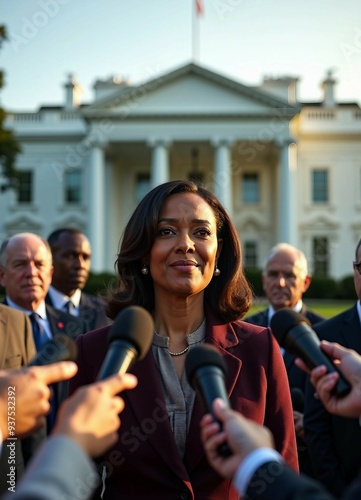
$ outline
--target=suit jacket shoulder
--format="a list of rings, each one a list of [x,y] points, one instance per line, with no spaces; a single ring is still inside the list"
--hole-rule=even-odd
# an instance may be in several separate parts
[[[10,493],[6,496],[6,500],[12,499],[21,500],[43,500],[67,498],[71,498],[75,500],[80,500],[84,498],[90,498],[94,488],[89,480],[94,474],[94,467],[91,461],[77,445],[73,441],[66,437],[60,436],[55,436],[47,439],[43,446],[38,451],[28,466],[22,479],[16,484],[15,491]]]
[[[73,316],[67,313],[60,310],[54,308],[46,303],[46,310],[49,323],[53,335],[58,334],[64,334],[74,339],[79,335],[84,333],[88,330],[85,322],[82,318]]]
[[[309,309],[308,309],[304,304],[301,310],[301,314],[302,314],[307,317],[307,318],[310,322],[312,326],[313,325],[326,320],[327,318]]]
[[[304,475],[298,475],[286,465],[278,462],[268,462],[260,467],[253,476],[250,483],[245,496],[248,500],[267,500],[271,499],[284,500],[298,500],[306,498],[314,500],[335,500],[335,497],[329,492],[318,482]],[[342,496],[336,498],[343,500],[358,500],[361,496],[361,476],[359,475],[348,487]]]
[[[106,316],[105,307],[105,302],[101,297],[89,294],[82,292],[81,297],[80,305],[79,309],[80,315],[87,323],[87,331],[97,329],[111,324],[112,323],[111,319]]]
[[[254,474],[247,489],[245,497],[249,500],[267,500],[271,499],[284,500],[294,500],[308,498],[315,500],[331,500],[335,498],[323,488],[321,484],[303,475],[298,475],[285,464],[273,461],[261,466]]]
[[[264,310],[249,316],[245,318],[244,319],[245,322],[265,327],[268,326],[268,308]]]
[[[0,369],[19,368],[28,364],[35,355],[36,351],[32,333],[31,323],[27,315],[22,312],[0,303]]]

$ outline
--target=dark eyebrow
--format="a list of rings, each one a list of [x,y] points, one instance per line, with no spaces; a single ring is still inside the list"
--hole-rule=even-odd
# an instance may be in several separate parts
[[[160,219],[159,219],[158,223],[165,222],[172,223],[176,223],[180,220],[179,219],[169,218],[162,218]],[[194,219],[193,218],[192,223],[201,224],[211,224],[210,221],[206,220],[198,219]]]

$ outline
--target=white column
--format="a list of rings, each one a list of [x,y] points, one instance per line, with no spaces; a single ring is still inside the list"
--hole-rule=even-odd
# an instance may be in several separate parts
[[[232,216],[233,207],[232,186],[231,156],[231,147],[232,141],[223,139],[212,140],[212,143],[215,148],[215,171],[214,193],[225,208],[230,216]]]
[[[169,179],[169,162],[168,153],[169,141],[160,139],[161,140],[153,140],[149,141],[149,145],[152,147],[151,168],[151,188],[168,181]]]
[[[279,175],[278,198],[279,202],[278,209],[278,242],[286,242],[295,245],[297,217],[296,216],[296,191],[295,187],[297,163],[296,154],[296,146],[292,139],[288,138],[278,143],[279,151]]]
[[[102,272],[105,268],[104,252],[105,240],[105,171],[104,152],[101,144],[93,144],[90,156],[90,161],[89,176],[90,180],[89,185],[88,214],[89,212],[88,235],[92,250],[91,269],[94,272]]]

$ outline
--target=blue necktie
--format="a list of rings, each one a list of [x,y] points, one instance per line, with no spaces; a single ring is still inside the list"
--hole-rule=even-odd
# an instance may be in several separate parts
[[[32,325],[34,341],[36,346],[37,351],[41,350],[45,344],[47,344],[50,340],[43,327],[39,321],[39,315],[36,313],[31,313],[30,318]],[[56,403],[56,399],[54,395],[57,389],[56,384],[52,384],[51,387],[53,392],[53,396],[50,401],[51,405],[51,410],[47,417],[47,433],[49,434],[53,427],[55,422],[56,410],[57,412]]]
[[[39,321],[39,315],[36,313],[31,313],[30,318],[32,325],[33,332],[33,336],[37,351],[41,350],[42,347],[50,340]]]
[[[69,300],[65,305],[64,307],[68,314],[73,315],[74,304]]]

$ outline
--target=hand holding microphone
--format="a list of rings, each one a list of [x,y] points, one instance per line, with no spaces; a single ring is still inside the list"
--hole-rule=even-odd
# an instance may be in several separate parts
[[[210,413],[215,421],[217,420],[213,410],[213,401],[217,398],[221,398],[227,408],[231,408],[225,386],[225,377],[227,372],[227,368],[222,357],[216,348],[208,344],[204,344],[195,347],[189,351],[185,363],[186,375],[189,383],[195,390],[198,397],[201,401],[205,412]],[[227,443],[225,442],[218,447],[218,453],[222,456],[226,457],[232,454]]]
[[[340,398],[335,395],[333,389],[338,379],[338,372],[330,372],[329,374],[323,366],[319,366],[312,370],[310,374],[311,382],[314,386],[320,399],[325,407],[330,413],[341,416],[353,418],[359,418],[361,414],[361,356],[355,351],[342,346],[337,343],[332,343],[322,340],[322,349],[333,359],[337,360],[338,371],[343,373],[351,385],[351,391],[344,397]],[[300,359],[296,360],[296,364],[302,369]]]
[[[306,318],[302,315],[290,309],[281,309],[275,313],[271,319],[271,328],[275,337],[280,345],[293,356],[301,358],[310,370],[320,365],[325,365],[328,373],[336,372],[339,374],[339,378],[333,390],[334,394],[338,397],[343,397],[349,393],[351,386],[334,363],[332,357],[321,349],[320,345],[320,341],[316,333],[311,328]]]

